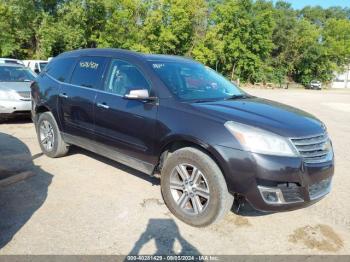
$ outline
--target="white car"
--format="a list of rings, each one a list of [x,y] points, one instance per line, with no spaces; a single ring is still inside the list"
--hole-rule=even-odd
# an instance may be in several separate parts
[[[17,64],[24,65],[24,64],[21,60],[9,58],[0,58],[0,64],[10,63],[13,64]]]
[[[313,89],[320,90],[322,89],[322,83],[320,81],[316,80],[312,80],[310,83],[309,87],[311,88],[309,89]]]
[[[48,61],[42,60],[23,60],[23,62],[25,66],[30,68],[33,71],[38,74],[45,68],[48,63]]]
[[[30,87],[31,83],[35,80],[36,76],[34,72],[28,68],[27,68],[22,65],[14,63],[0,63],[0,121],[4,119],[19,115],[30,115],[31,105],[31,91]]]

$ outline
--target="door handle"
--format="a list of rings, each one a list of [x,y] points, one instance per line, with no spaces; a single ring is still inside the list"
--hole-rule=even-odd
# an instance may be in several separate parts
[[[109,106],[104,103],[97,103],[97,107],[104,108],[105,109],[109,109]]]
[[[68,95],[65,93],[61,93],[60,92],[59,97],[64,98],[68,98]]]

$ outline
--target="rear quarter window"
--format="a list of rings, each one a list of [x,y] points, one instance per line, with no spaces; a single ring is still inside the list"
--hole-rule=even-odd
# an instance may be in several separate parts
[[[77,58],[63,58],[59,59],[60,58],[52,60],[45,69],[45,72],[51,76],[52,77],[61,82],[68,82],[70,78],[70,73],[75,63],[76,59]]]

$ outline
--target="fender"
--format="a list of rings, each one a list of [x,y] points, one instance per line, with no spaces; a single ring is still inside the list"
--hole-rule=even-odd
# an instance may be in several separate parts
[[[162,153],[167,150],[171,148],[169,147],[175,143],[181,143],[199,147],[201,149],[207,153],[218,165],[224,175],[225,179],[227,175],[224,169],[222,168],[225,160],[223,158],[215,148],[215,147],[195,137],[189,135],[175,134],[169,134],[171,135],[165,137],[160,143],[160,150],[158,153],[158,159],[160,159]]]
[[[32,102],[32,115],[33,121],[34,123],[37,119],[37,114],[41,112],[50,111],[53,115],[55,119],[60,130],[62,130],[61,127],[61,121],[59,121],[58,113],[57,111],[58,105],[57,107],[58,99],[58,93],[59,91],[53,88],[41,88],[38,84],[39,81],[35,81],[31,86]],[[44,73],[44,74],[39,76],[40,78],[44,78],[46,80],[53,81],[48,75]]]

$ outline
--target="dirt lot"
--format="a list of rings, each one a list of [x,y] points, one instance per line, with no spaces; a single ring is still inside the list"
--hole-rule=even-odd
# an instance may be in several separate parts
[[[263,214],[255,212],[244,212],[242,216],[231,212],[220,223],[204,229],[193,228],[182,223],[171,215],[161,199],[159,181],[114,162],[74,147],[69,156],[59,159],[50,159],[40,154],[33,125],[28,121],[13,121],[0,125],[0,167],[5,163],[15,171],[32,171],[35,175],[22,182],[0,189],[0,254],[128,254],[132,253],[151,254],[157,253],[208,254],[350,254],[350,98],[350,91],[266,90],[246,90],[252,94],[275,100],[301,108],[312,113],[325,122],[332,137],[336,155],[336,172],[331,194],[320,202],[308,208],[291,212],[271,214]]]

